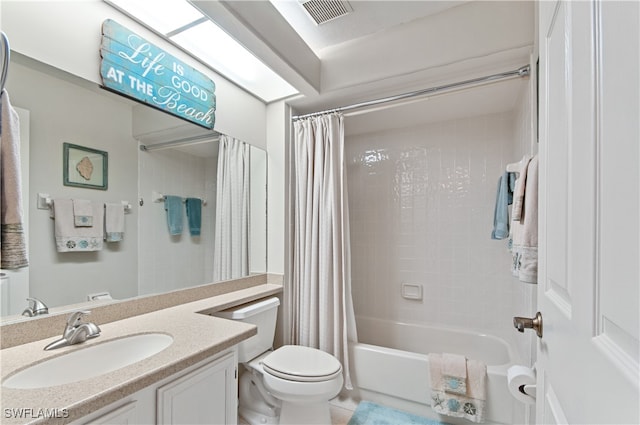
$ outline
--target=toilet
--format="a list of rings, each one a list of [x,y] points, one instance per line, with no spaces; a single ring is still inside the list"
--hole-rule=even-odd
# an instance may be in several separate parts
[[[257,325],[258,334],[238,344],[238,361],[243,364],[246,370],[240,378],[239,391],[239,413],[249,424],[330,424],[331,420],[328,401],[339,393],[343,385],[342,366],[335,357],[318,349],[303,346],[287,345],[272,351],[279,301],[277,297],[271,297],[214,313],[215,316],[236,320]]]

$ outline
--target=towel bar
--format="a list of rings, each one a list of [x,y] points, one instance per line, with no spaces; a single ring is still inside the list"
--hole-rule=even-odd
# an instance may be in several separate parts
[[[162,202],[164,202],[165,198],[165,195],[159,192],[153,191],[152,192],[152,201],[157,203]],[[202,205],[205,206],[207,205],[207,200],[203,198],[202,199]],[[186,198],[183,198],[182,202],[184,203],[186,202]]]
[[[43,193],[37,193],[37,209],[50,209],[53,204],[53,200],[49,194]],[[125,213],[130,213],[132,210],[132,205],[127,201],[121,201],[124,208]]]

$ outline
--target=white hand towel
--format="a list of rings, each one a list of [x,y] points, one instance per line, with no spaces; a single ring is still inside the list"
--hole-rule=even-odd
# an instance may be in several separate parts
[[[91,201],[88,200],[72,199],[73,205],[74,223],[75,227],[93,227],[93,210]]]
[[[124,206],[120,203],[105,203],[105,240],[108,242],[118,242],[123,240],[125,219],[124,214]]]
[[[532,158],[524,158],[523,161],[522,168],[518,170],[519,174],[518,178],[516,180],[515,186],[513,194],[512,209],[512,221],[520,221],[522,216],[522,212],[524,204],[524,197],[526,185],[528,165],[531,159]]]
[[[97,251],[103,249],[104,215],[104,207],[102,203],[92,202],[93,227],[75,227],[74,223],[73,206],[72,200],[68,199],[54,199],[52,208],[51,215],[55,222],[54,227],[54,233],[57,251],[60,252]]]
[[[512,247],[513,263],[512,270],[514,275],[518,277],[521,282],[537,284],[538,243],[538,156],[536,155],[530,161],[528,165],[526,183],[524,191],[524,199],[522,215],[520,220],[513,223],[513,242]]]
[[[0,202],[1,208],[0,226],[1,230],[0,257],[0,268],[7,269],[15,269],[28,266],[27,250],[23,222],[20,150],[20,133],[19,118],[15,109],[11,106],[8,93],[4,89],[0,95],[1,108],[0,119]]]
[[[485,363],[478,360],[469,359],[467,362],[467,371],[468,375],[467,390],[467,396],[474,399],[485,401],[486,399],[486,386],[487,368]]]
[[[442,386],[445,391],[461,394],[467,394],[467,389],[466,385],[467,377],[467,361],[466,357],[461,355],[448,353],[442,353]]]
[[[431,388],[438,390],[443,390],[442,383],[442,355],[435,353],[430,353],[428,356],[429,367],[430,369],[430,380]]]

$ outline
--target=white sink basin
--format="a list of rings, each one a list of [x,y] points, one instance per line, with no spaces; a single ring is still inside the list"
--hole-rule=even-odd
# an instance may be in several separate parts
[[[169,335],[157,333],[140,334],[112,340],[85,348],[81,348],[43,362],[35,364],[8,377],[2,384],[3,388],[26,389],[40,388],[66,384],[98,376],[132,364],[158,353],[172,344],[173,338]]]

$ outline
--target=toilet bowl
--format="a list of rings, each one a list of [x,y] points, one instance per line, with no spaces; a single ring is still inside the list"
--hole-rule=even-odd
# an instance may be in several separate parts
[[[275,350],[271,349],[275,332],[275,325],[279,300],[274,297],[215,313],[213,315],[254,324],[258,327],[258,334],[239,344],[238,349],[239,362],[243,364],[246,369],[240,380],[239,397],[239,413],[249,424],[326,424],[331,423],[328,401],[339,393],[343,385],[342,366],[335,357],[318,349],[302,346],[286,345]]]
[[[308,347],[288,345],[277,349],[262,360],[263,376],[264,385],[270,393],[282,402],[279,424],[331,424],[328,400],[336,396],[340,391],[343,384],[342,367],[339,361],[331,355],[322,351]]]

